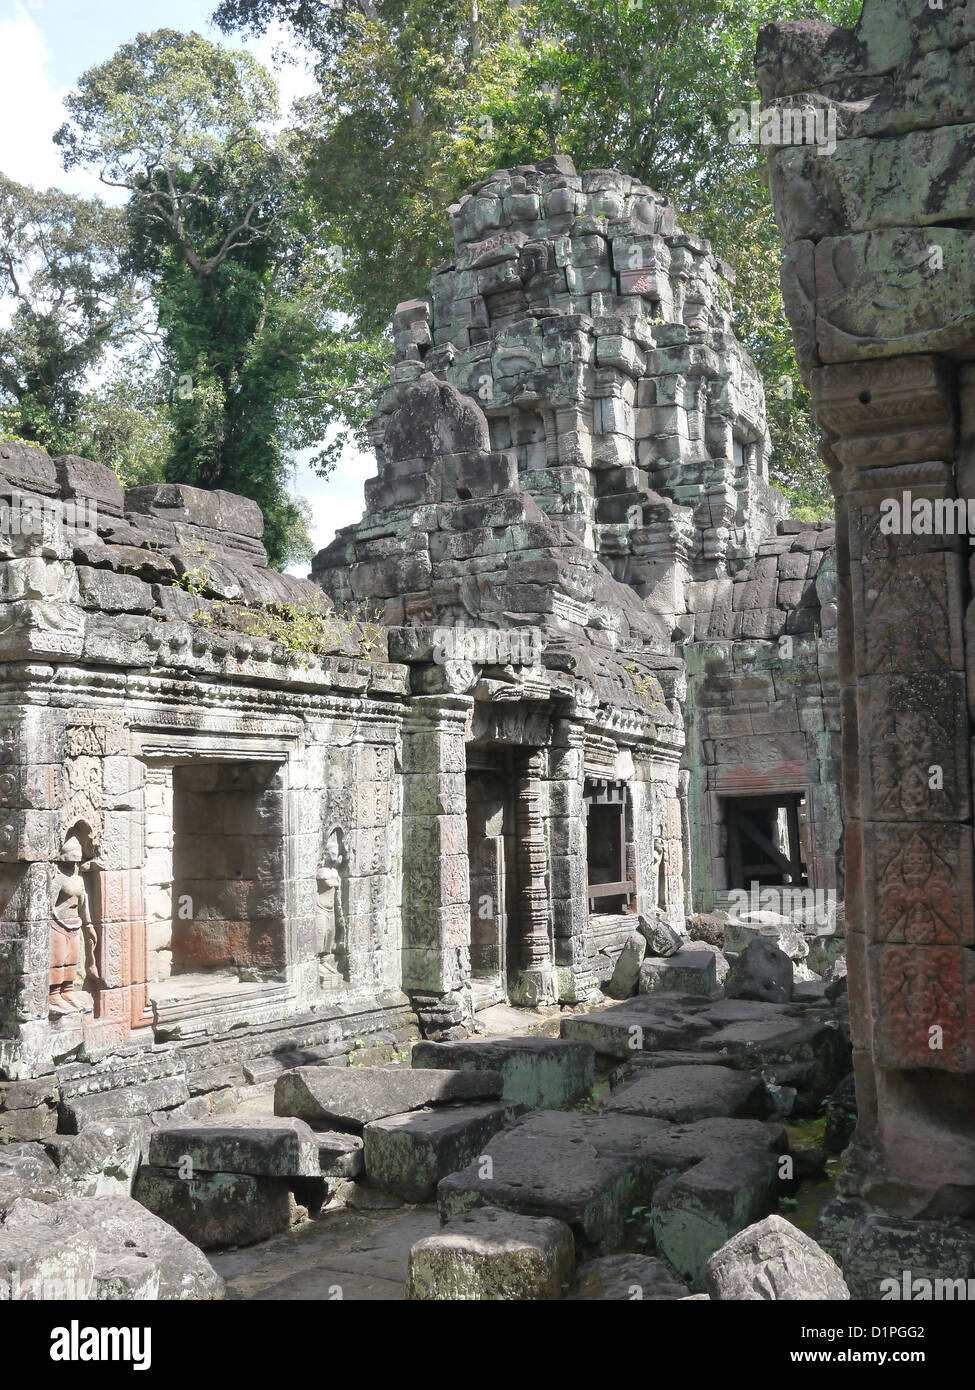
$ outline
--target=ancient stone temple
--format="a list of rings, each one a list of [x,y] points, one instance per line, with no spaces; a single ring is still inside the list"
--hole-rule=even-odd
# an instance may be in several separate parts
[[[406,988],[436,994],[464,989],[470,912],[471,982],[478,997],[581,1000],[606,976],[637,911],[659,908],[680,924],[685,910],[710,910],[752,883],[804,885],[825,895],[841,889],[833,529],[785,520],[785,499],[770,483],[762,382],[730,328],[730,271],[700,239],[682,233],[661,197],[615,170],[579,174],[561,155],[537,166],[501,171],[474,188],[451,212],[456,256],[433,275],[430,296],[398,306],[393,380],[372,427],[380,472],[366,487],[367,514],[316,557],[312,575],[339,604],[377,604],[390,631],[390,654],[411,666],[411,739],[453,739],[458,818],[466,796],[471,910],[450,864],[462,840],[424,783],[404,784],[405,912],[442,913],[440,935],[404,957]],[[494,905],[483,920],[473,908],[483,898]]]
[[[762,383],[730,327],[730,271],[701,240],[681,233],[665,200],[617,171],[577,172],[563,156],[491,176],[451,210],[457,253],[435,272],[430,296],[398,307],[392,379],[372,427],[378,462],[364,517],[316,557],[311,584],[267,569],[257,508],[237,497],[171,485],[127,490],[100,464],[5,444],[0,461],[5,527],[0,655],[4,747],[0,999],[0,1076],[49,1076],[64,1098],[141,1085],[149,1111],[162,1110],[274,1072],[296,1056],[343,1057],[354,1039],[461,1036],[488,1003],[577,1005],[598,1000],[637,921],[662,917],[680,939],[687,913],[710,910],[758,884],[834,896],[841,890],[833,529],[787,520],[784,497],[770,484]]]
[[[844,762],[848,944],[859,1117],[857,1171],[848,1164],[848,1218],[863,1230],[863,1261],[894,1249],[907,1266],[925,1244],[938,1270],[959,1265],[946,1224],[911,1220],[975,1216],[975,975],[970,747],[973,703],[971,573],[975,325],[972,312],[975,12],[964,4],[916,5],[903,0],[867,0],[854,31],[816,22],[774,25],[762,33],[757,63],[770,142],[771,187],[786,253],[783,284],[800,361],[808,376],[837,502],[836,575]],[[814,113],[832,148],[781,134]]]

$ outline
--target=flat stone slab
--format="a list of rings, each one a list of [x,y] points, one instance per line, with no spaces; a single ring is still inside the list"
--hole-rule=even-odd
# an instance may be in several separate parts
[[[787,1145],[781,1126],[751,1120],[711,1119],[680,1127],[679,1143],[700,1153],[700,1161],[661,1182],[653,1194],[652,1225],[656,1249],[695,1291],[702,1291],[708,1258],[735,1233],[773,1211],[783,1190],[779,1177],[779,1156]]]
[[[288,1230],[292,1223],[295,1203],[287,1179],[262,1177],[239,1173],[200,1173],[192,1179],[180,1178],[177,1170],[143,1165],[136,1179],[134,1195],[138,1202],[203,1250],[252,1244]]]
[[[437,1190],[438,1205],[445,1220],[482,1205],[495,1205],[524,1214],[551,1216],[570,1224],[580,1251],[604,1256],[620,1251],[635,1207],[652,1208],[655,1233],[658,1207],[667,1198],[666,1224],[661,1228],[668,1243],[658,1247],[678,1274],[702,1280],[705,1258],[735,1231],[768,1212],[778,1193],[777,1156],[788,1149],[783,1126],[750,1119],[711,1118],[680,1124],[622,1113],[593,1115],[537,1110],[493,1138],[474,1164],[441,1180]],[[690,1186],[674,1186],[693,1176]]]
[[[132,1260],[139,1257],[146,1271],[157,1270],[159,1300],[221,1299],[225,1284],[199,1249],[170,1224],[153,1214],[137,1201],[125,1196],[97,1196],[69,1199],[49,1205],[22,1200],[13,1205],[0,1229],[0,1234],[6,1241],[19,1240],[32,1250],[43,1250],[53,1241],[74,1252],[86,1242],[93,1253],[91,1298],[131,1297],[133,1287],[142,1289],[141,1297],[146,1297],[146,1282],[134,1280]],[[77,1265],[70,1266],[66,1257],[62,1272],[77,1277]],[[111,1289],[111,1279],[118,1281],[116,1290]],[[131,1292],[117,1291],[125,1284]],[[124,1271],[117,1266],[125,1260]]]
[[[480,1071],[424,1069],[351,1068],[341,1069],[324,1066],[298,1067],[281,1075],[275,1084],[274,1107],[275,1115],[299,1118],[318,1128],[359,1132],[371,1121],[437,1104],[500,1099],[502,1092],[502,1077],[496,1072]]]
[[[715,1031],[715,1027],[702,1012],[702,1000],[698,997],[676,993],[663,995],[642,995],[627,1001],[585,1014],[567,1015],[561,1021],[562,1038],[587,1042],[598,1052],[624,1060],[643,1052],[680,1049],[695,1046]]]
[[[559,1220],[516,1215],[510,1211],[488,1206],[453,1218],[436,1234],[422,1239],[411,1249],[407,1282],[408,1300],[520,1300],[554,1300],[560,1298],[571,1277],[574,1260],[574,1241],[569,1227]]]
[[[199,1173],[246,1174],[261,1177],[317,1177],[322,1175],[322,1147],[317,1134],[302,1120],[288,1117],[247,1115],[243,1116],[211,1117],[190,1123],[178,1122],[163,1125],[153,1131],[149,1141],[148,1157],[150,1165],[161,1168],[181,1169],[182,1178]],[[326,1163],[332,1151],[326,1146]]]
[[[709,1117],[764,1118],[769,1112],[764,1085],[755,1074],[712,1065],[678,1065],[661,1069],[647,1069],[635,1079],[619,1087],[599,1107],[606,1113],[625,1113],[680,1122],[693,1121]]]
[[[463,1071],[494,1072],[502,1077],[502,1097],[506,1100],[519,1101],[535,1109],[562,1108],[590,1095],[595,1081],[595,1051],[588,1042],[521,1036],[445,1042],[420,1042],[414,1046],[411,1061],[414,1068],[450,1068]]]
[[[576,1299],[599,1301],[671,1301],[687,1297],[689,1292],[686,1286],[678,1282],[662,1261],[653,1257],[623,1253],[590,1261],[578,1269]]]
[[[664,1122],[622,1115],[606,1116],[536,1110],[493,1138],[478,1161],[440,1181],[437,1194],[442,1217],[447,1221],[479,1206],[497,1206],[526,1215],[551,1217],[569,1223],[580,1246],[598,1253],[613,1253],[622,1245],[624,1229],[635,1204],[649,1201],[656,1181],[672,1169],[670,1163],[658,1160],[657,1149],[665,1143],[671,1127]]]
[[[368,1123],[363,1131],[365,1172],[371,1183],[412,1203],[433,1200],[439,1179],[470,1164],[493,1135],[525,1113],[526,1107],[521,1103],[500,1101],[479,1105],[452,1106],[388,1117]]]
[[[340,1131],[320,1132],[315,1135],[319,1145],[319,1157],[322,1176],[329,1177],[356,1178],[363,1170],[363,1140],[357,1136]]]

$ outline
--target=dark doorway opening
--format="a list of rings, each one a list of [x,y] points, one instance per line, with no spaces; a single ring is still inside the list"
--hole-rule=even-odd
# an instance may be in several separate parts
[[[805,799],[802,793],[780,793],[758,796],[723,798],[722,807],[727,843],[728,890],[748,889],[753,882],[771,886],[791,885],[801,887],[808,884],[804,842]]]
[[[494,747],[489,755],[469,747],[466,784],[468,844],[471,894],[471,971],[476,1009],[507,999],[510,970],[518,967],[518,945],[514,935],[517,924],[513,904],[515,900],[515,836],[511,751]]]
[[[584,794],[587,816],[587,890],[590,912],[614,912],[629,907],[635,891],[632,854],[628,852],[627,790],[624,783],[598,780],[586,782]]]

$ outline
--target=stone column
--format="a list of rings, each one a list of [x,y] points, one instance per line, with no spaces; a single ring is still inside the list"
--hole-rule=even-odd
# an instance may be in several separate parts
[[[473,700],[465,695],[414,696],[403,726],[403,988],[409,993],[425,1033],[430,1037],[469,1023],[472,1018],[470,951],[470,891],[467,852],[465,735]]]
[[[975,17],[962,6],[918,6],[911,0],[866,0],[855,31],[818,24],[775,24],[760,32],[757,67],[776,218],[786,247],[782,292],[816,418],[829,437],[824,453],[837,499],[837,594],[846,842],[847,944],[860,1126],[843,1181],[846,1194],[868,1199],[903,1234],[921,1217],[975,1216],[975,976],[970,741],[975,710],[975,631],[971,626],[967,503],[975,501],[971,360],[975,352],[970,122],[975,116],[975,92],[963,79],[959,103],[945,100],[946,84],[975,35]],[[845,1268],[856,1270],[853,1295],[877,1297],[875,1251],[887,1240],[884,1274],[910,1265],[910,1240],[883,1236],[868,1220],[869,1232],[845,1242]],[[797,136],[796,115],[816,109]],[[945,1275],[961,1274],[946,1258]]]
[[[520,973],[508,988],[511,1002],[527,1006],[556,1002],[558,993],[550,930],[547,878],[547,848],[545,836],[544,805],[546,757],[542,751],[524,753],[516,767],[516,794],[515,817],[516,838],[517,904],[520,953]]]
[[[837,556],[846,825],[848,959],[861,1143],[873,1149],[859,1192],[906,1216],[964,1213],[975,1198],[975,1046],[975,980],[971,792],[963,619],[967,594],[961,535],[900,533],[913,505],[949,502],[964,479],[955,468],[955,396],[950,365],[928,355],[816,369],[810,379],[817,419],[830,435],[838,506]]]
[[[596,984],[591,967],[588,936],[588,903],[586,893],[586,859],[587,843],[584,799],[585,771],[585,727],[583,723],[566,719],[556,725],[553,745],[549,752],[549,834],[551,861],[551,897],[555,960],[558,978],[558,998],[565,1002],[581,1002],[594,996]]]

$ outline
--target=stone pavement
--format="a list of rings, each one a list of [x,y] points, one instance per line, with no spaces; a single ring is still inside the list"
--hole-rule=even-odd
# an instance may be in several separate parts
[[[227,1299],[331,1301],[404,1301],[409,1253],[415,1242],[440,1231],[440,1218],[433,1204],[389,1210],[362,1211],[346,1208],[324,1213],[314,1222],[253,1247],[211,1254],[210,1262],[227,1283]]]

